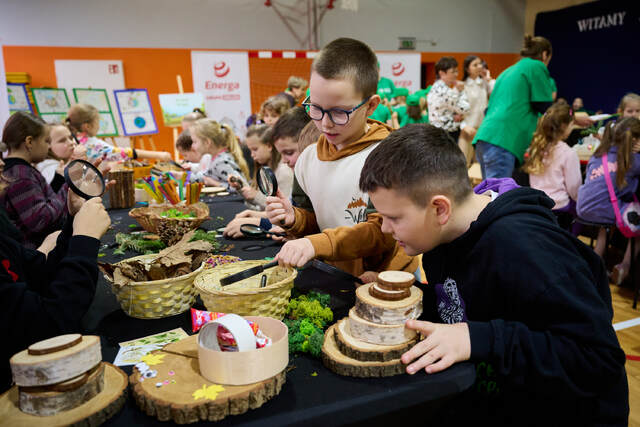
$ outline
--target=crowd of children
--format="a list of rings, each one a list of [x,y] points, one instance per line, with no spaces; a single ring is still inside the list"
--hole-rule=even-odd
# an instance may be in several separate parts
[[[405,325],[422,333],[421,340],[401,357],[410,375],[424,369],[430,375],[464,360],[492,365],[500,390],[489,397],[475,388],[444,408],[456,423],[490,419],[501,424],[519,424],[526,413],[526,423],[625,424],[629,409],[625,358],[611,324],[612,310],[607,271],[600,257],[558,224],[554,213],[567,213],[596,222],[616,223],[607,183],[609,174],[622,211],[633,202],[640,178],[640,97],[630,94],[623,99],[616,124],[605,126],[601,144],[589,162],[583,182],[577,153],[564,142],[575,126],[591,122],[562,102],[552,104],[554,87],[546,67],[551,59],[551,45],[546,39],[526,37],[521,59],[492,82],[481,58],[472,55],[463,62],[464,80],[458,82],[458,61],[443,56],[435,66],[437,79],[431,88],[412,94],[379,76],[379,64],[372,48],[357,40],[339,37],[321,49],[312,62],[307,99],[301,100],[308,82],[292,77],[283,93],[268,98],[251,119],[243,142],[229,125],[206,117],[202,110],[186,115],[176,146],[192,179],[240,193],[249,207],[227,225],[224,235],[240,238],[242,225],[250,224],[288,236],[275,258],[282,265],[301,267],[314,258],[321,258],[366,281],[374,281],[381,270],[405,270],[424,283],[424,316]],[[77,104],[70,109],[66,123],[49,125],[29,113],[14,113],[5,124],[1,140],[6,146],[0,189],[0,258],[0,291],[6,306],[3,331],[12,344],[3,349],[3,361],[39,338],[80,330],[79,321],[91,302],[97,278],[96,260],[99,241],[110,223],[100,199],[82,200],[63,182],[63,167],[75,158],[109,162],[135,158],[170,159],[169,153],[117,148],[97,138],[99,116],[92,106]],[[277,195],[262,195],[256,181],[261,166],[273,169],[278,181]],[[486,181],[474,190],[469,182],[468,167],[474,158],[473,144]],[[529,177],[531,187],[520,187],[509,177],[520,162]],[[623,277],[636,256],[628,251],[618,269]],[[35,317],[47,323],[46,327],[34,328]],[[3,387],[11,381],[5,365]],[[249,152],[254,168],[245,160]]]

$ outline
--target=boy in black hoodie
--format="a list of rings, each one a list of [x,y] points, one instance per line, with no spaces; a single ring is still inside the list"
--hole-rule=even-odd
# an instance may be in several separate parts
[[[445,132],[430,125],[415,124],[391,133],[367,158],[360,177],[360,190],[369,193],[374,206],[383,218],[382,231],[393,235],[409,256],[423,253],[423,265],[430,284],[425,288],[423,320],[409,320],[405,326],[420,331],[425,338],[401,357],[410,375],[424,369],[428,375],[443,370],[457,362],[471,360],[495,381],[488,393],[480,391],[484,378],[478,378],[477,387],[456,401],[446,420],[449,425],[489,418],[493,424],[530,425],[567,423],[571,425],[626,425],[629,411],[625,358],[611,324],[612,314],[611,299],[606,272],[600,258],[590,249],[558,226],[551,210],[554,202],[542,192],[528,188],[518,188],[512,180],[493,180],[472,191],[463,154]]]

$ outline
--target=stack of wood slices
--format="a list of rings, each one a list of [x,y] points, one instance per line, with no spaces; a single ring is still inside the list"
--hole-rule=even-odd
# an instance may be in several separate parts
[[[30,417],[37,421],[42,420],[49,425],[68,424],[83,422],[93,425],[102,422],[121,409],[126,397],[127,378],[123,371],[108,363],[102,362],[100,339],[96,336],[83,336],[79,334],[68,334],[41,341],[14,355],[9,361],[16,386],[2,396],[0,404],[0,413],[5,406],[17,409],[8,411],[7,415],[13,418],[17,425],[27,421]]]
[[[323,349],[323,363],[331,370],[342,375],[360,377],[373,377],[390,376],[405,373],[405,366],[400,360],[401,355],[417,343],[419,337],[415,331],[405,328],[406,320],[418,318],[422,312],[422,291],[413,285],[415,279],[411,273],[399,271],[387,271],[379,274],[377,282],[360,286],[356,291],[356,302],[348,317],[340,320],[326,331]]]

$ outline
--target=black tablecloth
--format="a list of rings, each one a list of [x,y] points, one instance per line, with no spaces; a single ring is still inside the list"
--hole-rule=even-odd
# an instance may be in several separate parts
[[[415,419],[416,415],[428,422],[427,413],[432,413],[451,397],[469,388],[475,380],[475,369],[471,363],[456,364],[442,373],[427,375],[422,371],[412,376],[402,375],[386,378],[363,379],[339,376],[326,369],[318,359],[302,355],[291,357],[286,382],[280,394],[259,408],[238,416],[229,416],[216,424],[223,425],[323,425],[334,425],[390,422]],[[117,343],[180,327],[191,334],[191,321],[189,312],[167,318],[148,320],[131,318],[122,311],[106,280],[100,277],[94,303],[82,322],[87,333],[101,335],[103,360],[113,363],[119,348]],[[302,293],[315,288],[331,295],[331,304],[336,320],[345,316],[354,304],[354,285],[334,278],[316,270],[307,269],[300,272],[294,284]],[[128,252],[123,255],[114,255],[116,233],[137,230],[128,226],[137,223],[128,216],[128,210],[110,210],[113,228],[103,237],[99,261],[114,262],[139,254]],[[232,245],[226,253],[246,259],[258,259],[274,256],[281,245],[272,241],[247,239],[233,240],[221,239],[225,245]],[[238,196],[206,198],[212,219],[201,225],[206,230],[214,229],[222,226],[245,207]],[[121,412],[108,421],[106,425],[166,425],[140,411],[130,397]],[[254,243],[263,244],[263,249],[247,253],[243,248]],[[132,366],[124,366],[123,370],[131,375]],[[199,298],[195,308],[205,309]]]

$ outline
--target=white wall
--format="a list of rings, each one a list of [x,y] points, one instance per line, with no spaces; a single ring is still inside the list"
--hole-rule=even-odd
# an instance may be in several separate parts
[[[0,37],[6,45],[197,48],[282,49],[306,49],[292,35],[272,8],[264,7],[264,0],[0,0]],[[378,50],[395,50],[398,46],[397,36],[415,36],[418,40],[436,39],[437,45],[419,42],[416,50],[441,51],[516,52],[520,49],[524,26],[525,0],[360,0],[358,13],[339,8],[341,0],[337,0],[335,8],[327,13],[319,28],[319,45],[341,36],[349,36],[362,39]],[[307,0],[272,0],[282,12],[299,20],[292,24],[301,38],[307,33]],[[317,0],[317,4],[325,4],[327,0]]]

